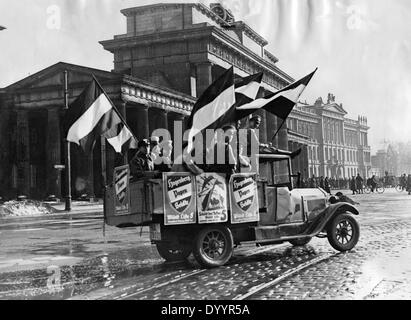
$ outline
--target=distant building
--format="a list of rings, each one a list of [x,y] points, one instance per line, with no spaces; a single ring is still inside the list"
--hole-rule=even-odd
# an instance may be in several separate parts
[[[411,142],[407,143],[392,143],[388,145],[386,149],[378,150],[376,154],[372,156],[372,163],[373,171],[378,174],[385,175],[386,171],[390,175],[398,177],[403,174],[407,174],[411,173]]]
[[[300,103],[295,107],[287,121],[289,145],[289,150],[295,150],[299,148],[303,148],[303,156],[294,160],[294,171],[300,171],[305,179],[314,175],[317,177],[321,176],[333,178],[348,178],[358,174],[364,176],[368,176],[371,168],[371,150],[368,144],[368,129],[366,117],[359,116],[357,121],[346,117],[347,113],[344,109],[342,104],[336,104],[335,97],[329,93],[325,103],[321,97],[312,105],[305,103]]]

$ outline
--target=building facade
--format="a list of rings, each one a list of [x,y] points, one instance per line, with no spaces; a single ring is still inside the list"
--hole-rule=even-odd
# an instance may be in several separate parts
[[[293,165],[296,171],[300,171],[305,179],[314,176],[318,177],[323,176],[338,179],[350,178],[358,173],[363,177],[369,175],[371,168],[371,150],[368,144],[368,129],[366,117],[359,116],[357,121],[346,117],[347,113],[344,109],[342,104],[337,104],[333,95],[329,94],[325,103],[321,97],[312,105],[300,102],[294,109],[287,120],[287,125],[289,133],[289,146],[290,150],[303,149],[303,156],[295,159]]]
[[[65,113],[64,104],[64,71],[68,72],[69,88],[69,103],[73,102],[95,75],[138,139],[147,138],[156,128],[168,128],[172,135],[175,123],[184,129],[185,120],[190,114],[197,97],[221,74],[232,65],[237,78],[264,71],[263,86],[267,92],[273,92],[293,82],[293,78],[276,66],[278,59],[264,48],[268,42],[243,22],[236,21],[230,12],[217,3],[209,7],[198,3],[193,4],[161,4],[132,8],[121,11],[127,19],[127,33],[101,42],[104,49],[114,53],[114,70],[106,71],[60,62],[7,87],[0,90],[0,196],[7,199],[22,195],[43,200],[49,195],[55,195],[60,198],[66,194],[63,182],[65,171],[57,168],[64,163],[64,137],[60,126]],[[92,155],[85,155],[77,145],[71,144],[72,189],[74,198],[86,194],[91,197],[102,195],[102,179],[101,148],[98,141]],[[288,149],[288,131],[284,126],[275,139],[270,139],[278,129],[279,120],[273,115],[260,111],[263,120],[259,135],[262,141],[271,142],[282,149]],[[112,178],[112,168],[123,159],[107,144],[107,169],[109,183]]]

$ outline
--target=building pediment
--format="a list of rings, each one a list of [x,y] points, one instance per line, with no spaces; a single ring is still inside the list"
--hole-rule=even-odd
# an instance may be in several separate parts
[[[337,113],[341,114],[346,115],[347,113],[342,106],[335,103],[333,104],[332,104],[324,106],[324,109],[328,111]]]
[[[64,82],[64,71],[68,71],[68,79],[70,85],[78,83],[86,83],[90,81],[93,75],[100,81],[115,79],[118,79],[122,75],[102,70],[96,69],[60,62],[53,65],[21,80],[5,88],[6,91],[16,91],[32,89],[36,89],[59,86],[63,86]]]

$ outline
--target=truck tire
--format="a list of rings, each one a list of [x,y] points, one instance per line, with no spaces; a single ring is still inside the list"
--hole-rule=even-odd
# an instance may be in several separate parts
[[[165,242],[160,242],[156,244],[157,250],[160,256],[164,259],[169,262],[173,262],[182,261],[184,260],[191,254],[192,250],[191,246],[183,245],[178,246],[180,247],[173,246],[169,243]]]
[[[304,238],[300,238],[291,240],[288,242],[290,243],[294,246],[303,246],[307,244],[311,241],[312,238],[308,237]]]
[[[233,237],[231,231],[227,227],[219,226],[210,226],[202,229],[197,236],[195,240],[193,252],[195,258],[200,265],[207,268],[212,268],[221,266],[227,263],[230,259],[232,257],[234,245]]]
[[[348,251],[355,247],[359,239],[360,233],[360,228],[358,223],[354,217],[350,214],[345,213],[335,216],[328,226],[327,231],[327,237],[330,244],[333,248],[341,252]]]

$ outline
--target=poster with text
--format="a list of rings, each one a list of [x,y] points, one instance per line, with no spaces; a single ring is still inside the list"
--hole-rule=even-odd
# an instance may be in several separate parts
[[[130,190],[129,186],[130,170],[128,165],[124,166],[118,167],[114,169],[114,184],[116,197],[115,198],[115,215],[117,216],[126,215],[130,214]]]
[[[230,198],[231,222],[235,224],[240,223],[255,222],[259,222],[259,215],[258,194],[256,178],[256,174],[236,174],[231,177],[230,182]]]
[[[194,177],[188,173],[163,173],[164,189],[164,221],[165,225],[196,224],[196,214],[195,183]]]
[[[197,190],[198,218],[200,224],[228,222],[227,190],[225,174],[209,173],[204,173],[196,177]]]

